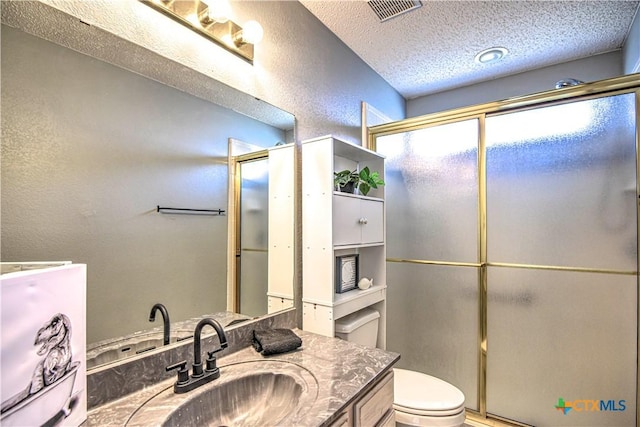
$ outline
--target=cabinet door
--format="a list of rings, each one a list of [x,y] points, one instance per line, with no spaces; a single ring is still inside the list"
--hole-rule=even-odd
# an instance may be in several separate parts
[[[382,243],[384,240],[384,209],[382,201],[372,200],[363,200],[360,200],[361,209],[360,211],[361,227],[361,243]]]
[[[346,196],[334,195],[333,202],[333,225],[334,245],[354,245],[376,243],[382,243],[384,239],[384,206],[382,201],[376,200],[368,200]]]
[[[333,200],[333,241],[334,245],[349,245],[360,244],[361,240],[361,226],[360,221],[361,217],[360,212],[360,199],[346,196],[334,195]]]
[[[391,410],[388,410],[387,415],[381,420],[377,426],[378,427],[395,427],[396,425],[395,417],[395,413],[393,409],[389,409]]]
[[[367,394],[354,404],[354,426],[378,426],[383,424],[388,420],[387,416],[389,411],[392,411],[394,396],[393,371],[386,374]]]

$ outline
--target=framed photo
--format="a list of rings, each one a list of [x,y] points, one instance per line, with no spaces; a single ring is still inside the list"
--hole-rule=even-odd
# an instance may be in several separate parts
[[[353,255],[338,256],[336,257],[335,278],[336,293],[343,293],[356,288],[359,280],[359,254],[351,254]]]

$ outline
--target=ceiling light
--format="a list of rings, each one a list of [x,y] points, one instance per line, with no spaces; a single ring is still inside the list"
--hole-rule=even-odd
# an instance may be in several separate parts
[[[502,59],[503,57],[507,55],[508,51],[506,48],[500,47],[491,47],[493,48],[486,49],[478,53],[475,57],[475,62],[485,64],[498,61]]]

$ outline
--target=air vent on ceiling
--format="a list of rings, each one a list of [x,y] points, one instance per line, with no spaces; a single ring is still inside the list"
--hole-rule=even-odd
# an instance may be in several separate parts
[[[421,0],[368,0],[367,2],[381,22],[383,22],[407,12],[414,10],[422,6]]]

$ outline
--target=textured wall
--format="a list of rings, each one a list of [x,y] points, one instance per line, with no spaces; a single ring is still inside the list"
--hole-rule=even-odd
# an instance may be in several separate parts
[[[122,42],[112,41],[106,44],[96,38],[96,32],[78,20],[170,59],[202,74],[267,102],[294,114],[297,120],[297,139],[302,140],[328,134],[355,143],[360,143],[360,103],[364,100],[393,119],[404,118],[405,104],[404,99],[299,3],[294,1],[232,1],[232,19],[240,24],[252,19],[258,20],[264,28],[264,37],[257,49],[253,66],[188,29],[170,20],[137,0],[97,0],[87,1],[41,0],[40,5],[50,5],[76,19],[55,21],[58,17],[47,7],[33,7],[38,16],[29,16],[25,25],[31,25],[30,31],[39,32],[44,37],[52,39],[64,36],[75,49],[85,50],[112,63],[121,63]],[[178,81],[184,76],[166,75],[158,67],[148,71],[156,74],[152,77],[189,91],[189,82]],[[46,26],[37,23],[55,19]],[[139,67],[135,62],[123,66]]]
[[[460,107],[475,105],[554,89],[556,81],[566,78],[574,78],[587,82],[597,81],[622,75],[622,51],[618,51],[547,67],[456,89],[414,99],[407,101],[407,117],[413,117]]]
[[[42,0],[30,2],[4,2],[0,9],[3,23],[145,76],[198,97],[264,120],[262,114],[253,114],[262,108],[254,97],[293,113],[296,117],[295,137],[298,141],[328,134],[359,145],[361,138],[361,102],[365,101],[393,119],[400,119],[405,117],[405,101],[398,93],[339,40],[297,1],[232,1],[232,19],[240,24],[254,18],[263,24],[265,35],[257,50],[253,66],[136,0],[96,0],[88,1]],[[298,262],[296,276],[299,282],[301,266]],[[242,138],[236,132],[230,132],[229,137]],[[228,91],[227,86],[243,92]],[[289,131],[286,140],[293,140]],[[296,239],[301,240],[299,228]]]
[[[88,264],[88,343],[149,327],[149,310],[156,301],[166,304],[173,321],[226,309],[227,217],[157,214],[155,205],[227,209],[227,139],[229,135],[267,147],[284,138],[284,132],[177,90],[3,25],[1,39],[2,201],[2,261],[70,260]]]

